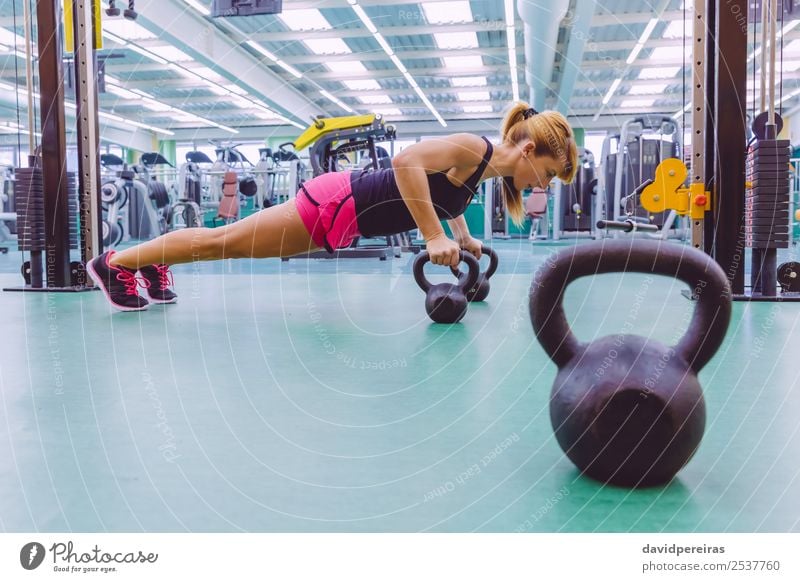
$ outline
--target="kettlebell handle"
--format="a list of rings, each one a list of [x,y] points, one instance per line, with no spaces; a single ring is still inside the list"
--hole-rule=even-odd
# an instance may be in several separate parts
[[[462,250],[460,253],[460,261],[466,263],[468,267],[467,275],[464,281],[459,280],[459,288],[465,293],[474,286],[478,279],[480,268],[479,263],[471,253]],[[424,274],[424,265],[430,261],[430,256],[427,251],[423,251],[416,256],[413,265],[413,274],[417,283],[426,294],[432,286]]]
[[[499,264],[499,258],[496,252],[490,246],[482,245],[481,249],[482,253],[489,256],[490,262],[484,275],[487,279],[493,276]],[[451,270],[455,276],[460,278],[461,274],[458,268],[451,267]]]
[[[557,255],[554,260],[549,260],[539,269],[534,277],[529,297],[529,309],[534,332],[546,352],[559,368],[565,366],[580,350],[581,344],[570,329],[563,307],[563,294],[568,284],[581,277],[605,273],[628,272],[649,273],[677,278],[688,284],[697,295],[697,304],[691,321],[685,334],[673,349],[698,373],[714,355],[724,339],[731,317],[731,293],[728,280],[720,266],[706,254],[691,247],[655,241],[636,241],[618,240],[578,245]]]

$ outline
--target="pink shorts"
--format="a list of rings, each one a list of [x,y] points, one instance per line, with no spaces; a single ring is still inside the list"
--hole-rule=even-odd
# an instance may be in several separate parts
[[[355,204],[351,189],[350,172],[329,172],[316,177],[304,183],[297,192],[296,205],[299,214],[314,243],[319,247],[324,247],[328,252],[349,246],[354,238],[361,235],[357,226]]]

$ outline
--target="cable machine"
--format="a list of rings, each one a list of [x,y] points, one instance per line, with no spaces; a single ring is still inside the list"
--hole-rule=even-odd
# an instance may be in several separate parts
[[[746,111],[747,41],[748,2],[742,0],[708,0],[694,3],[692,78],[692,155],[689,169],[680,159],[666,159],[658,166],[654,180],[639,187],[641,203],[650,213],[672,209],[691,220],[691,245],[710,254],[727,274],[735,301],[800,301],[800,263],[776,264],[777,250],[789,245],[789,141],[776,139],[782,122],[775,111],[775,74],[778,0],[762,0],[761,85],[761,114],[753,117],[753,142],[747,143]],[[622,230],[658,230],[656,225],[642,226],[635,217],[625,221],[614,221],[606,227]],[[744,285],[745,248],[752,249],[750,287]]]

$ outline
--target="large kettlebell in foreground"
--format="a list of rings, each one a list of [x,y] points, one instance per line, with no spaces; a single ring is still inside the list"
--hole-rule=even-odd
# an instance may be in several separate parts
[[[426,278],[423,271],[425,264],[431,260],[427,250],[417,255],[413,264],[413,272],[416,282],[426,294],[425,306],[428,314],[432,320],[438,323],[455,323],[461,320],[466,313],[468,304],[466,293],[477,281],[480,267],[478,262],[469,252],[460,251],[460,260],[468,265],[468,271],[465,277],[456,284],[444,283],[433,285]]]
[[[551,394],[550,409],[551,422],[560,446],[572,461],[585,475],[606,483],[629,487],[653,486],[668,482],[690,459],[699,445],[705,428],[705,403],[697,375],[713,356],[725,337],[731,314],[731,293],[727,278],[718,264],[705,254],[693,248],[653,241],[630,241],[620,240],[580,245],[560,253],[537,272],[532,283],[529,307],[534,331],[540,343],[559,369]],[[687,332],[675,346],[669,347],[655,340],[635,335],[622,334],[603,337],[587,344],[579,342],[570,329],[562,304],[564,291],[571,282],[581,277],[614,272],[639,272],[675,277],[689,284],[697,301]]]
[[[498,266],[499,260],[497,253],[490,247],[482,245],[482,253],[489,256],[490,261],[486,271],[479,274],[478,278],[475,284],[467,290],[466,297],[469,302],[482,302],[487,298],[490,290],[490,286],[489,279],[495,272]],[[459,281],[463,280],[467,275],[456,268],[451,267],[451,270],[455,276],[459,278]]]

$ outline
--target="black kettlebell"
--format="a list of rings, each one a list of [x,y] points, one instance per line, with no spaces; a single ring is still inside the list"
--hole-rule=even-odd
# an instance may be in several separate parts
[[[630,241],[621,240],[581,245],[560,253],[537,272],[532,283],[529,307],[534,331],[540,343],[559,369],[551,394],[550,415],[557,440],[566,454],[585,475],[606,483],[629,487],[650,486],[666,483],[690,460],[700,443],[705,428],[705,403],[697,375],[713,356],[725,337],[731,314],[731,293],[727,278],[719,265],[704,253],[693,248],[653,241]],[[698,300],[687,331],[677,345],[670,348],[655,340],[635,335],[606,336],[587,344],[579,342],[570,329],[562,304],[564,291],[570,282],[584,276],[625,271],[664,275],[677,278],[689,284]]]
[[[482,248],[482,253],[489,256],[490,262],[486,271],[479,274],[478,278],[475,284],[467,290],[466,297],[469,302],[481,302],[485,300],[489,294],[490,288],[489,278],[495,273],[498,266],[499,259],[497,253],[490,247],[484,245]],[[452,272],[461,282],[467,275],[456,268],[451,268]]]
[[[414,277],[417,283],[426,294],[425,306],[428,314],[432,320],[438,323],[455,323],[461,320],[466,312],[468,303],[465,293],[474,285],[477,280],[480,268],[477,260],[469,252],[460,251],[460,260],[466,263],[469,269],[464,279],[460,280],[458,284],[444,283],[433,285],[428,281],[424,274],[424,265],[430,261],[429,253],[425,251],[416,256],[413,266]]]

